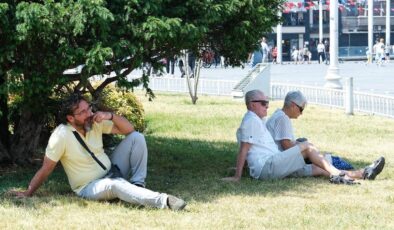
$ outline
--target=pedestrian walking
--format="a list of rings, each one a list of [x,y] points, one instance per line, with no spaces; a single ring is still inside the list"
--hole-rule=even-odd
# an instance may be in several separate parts
[[[293,47],[293,50],[291,54],[292,59],[294,62],[294,64],[298,64],[299,58],[299,50],[295,47]]]
[[[325,48],[325,64],[329,64],[330,62],[330,46],[328,40],[325,40],[324,44]]]
[[[269,48],[266,42],[266,38],[264,37],[262,37],[261,46],[262,56],[263,54],[262,59],[262,63],[267,63],[268,61]]]
[[[320,41],[317,47],[318,57],[318,62],[319,64],[323,62],[325,59],[325,54],[324,56],[325,51],[325,47],[323,43],[321,42]]]
[[[272,50],[272,63],[275,64],[277,63],[277,53],[278,51],[276,46],[274,46],[274,48]]]

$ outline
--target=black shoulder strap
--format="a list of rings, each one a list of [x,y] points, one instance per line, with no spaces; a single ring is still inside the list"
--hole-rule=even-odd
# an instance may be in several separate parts
[[[79,135],[77,131],[73,131],[73,133],[76,138],[80,143],[88,152],[95,161],[100,165],[103,170],[106,170],[107,169],[97,158],[90,150],[86,144],[82,139],[80,135]]]

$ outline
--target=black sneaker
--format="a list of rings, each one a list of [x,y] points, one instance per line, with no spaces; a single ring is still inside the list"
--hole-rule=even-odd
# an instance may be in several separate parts
[[[183,200],[174,196],[170,195],[168,195],[167,202],[168,207],[172,210],[176,211],[181,210],[186,206],[186,202]]]
[[[363,175],[363,179],[374,180],[379,173],[383,170],[385,163],[385,159],[384,157],[380,157],[369,166],[364,169]]]

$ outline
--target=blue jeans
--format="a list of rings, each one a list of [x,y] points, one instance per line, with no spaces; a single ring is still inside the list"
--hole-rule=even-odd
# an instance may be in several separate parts
[[[110,161],[118,166],[124,178],[102,178],[92,181],[79,192],[78,195],[84,198],[95,200],[109,200],[117,198],[130,203],[147,206],[162,208],[167,207],[167,194],[155,192],[145,188],[139,187],[133,184],[145,185],[145,180],[147,172],[147,156],[148,156],[146,143],[143,135],[135,131],[125,137],[125,139],[116,147]]]

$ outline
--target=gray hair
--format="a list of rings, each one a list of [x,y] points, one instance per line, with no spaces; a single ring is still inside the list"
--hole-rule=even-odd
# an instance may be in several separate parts
[[[247,92],[245,95],[245,104],[247,105],[252,101],[257,99],[259,95],[264,95],[262,91],[255,89],[257,90],[252,90]]]
[[[286,96],[284,101],[284,105],[285,107],[289,107],[290,106],[292,102],[298,105],[299,106],[303,106],[304,102],[306,105],[307,101],[306,98],[304,96],[301,92],[302,91],[296,90],[298,91],[292,91],[288,92]]]

